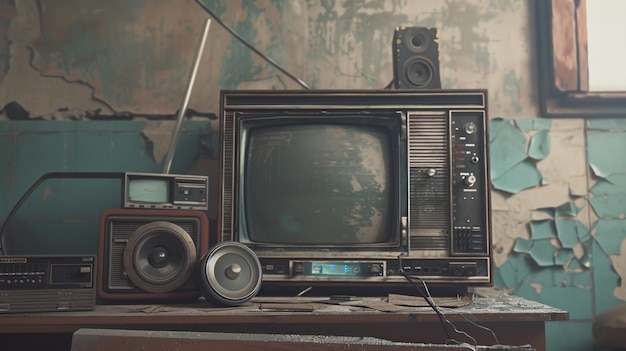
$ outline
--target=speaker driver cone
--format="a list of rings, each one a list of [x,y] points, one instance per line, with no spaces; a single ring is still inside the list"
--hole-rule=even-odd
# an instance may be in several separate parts
[[[433,65],[427,60],[423,58],[416,58],[406,62],[403,69],[405,72],[407,82],[414,87],[419,88],[427,87],[432,81],[435,75]]]
[[[204,296],[208,300],[227,305],[240,305],[248,301],[256,295],[260,289],[262,278],[262,271],[260,263],[255,253],[248,247],[237,242],[225,241],[217,244],[206,253],[199,262],[200,286]]]
[[[139,288],[150,293],[165,293],[170,292],[178,288],[188,281],[193,272],[197,257],[195,245],[190,235],[178,225],[167,221],[155,221],[143,225],[134,231],[124,249],[123,261],[126,274],[131,281]]]
[[[408,49],[415,53],[422,54],[429,50],[433,39],[427,28],[419,27],[413,27],[407,29],[405,36],[405,44]]]

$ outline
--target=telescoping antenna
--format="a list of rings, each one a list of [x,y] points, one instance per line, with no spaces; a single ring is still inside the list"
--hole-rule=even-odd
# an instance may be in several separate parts
[[[226,24],[201,0],[195,0],[215,21],[249,49],[259,56],[275,68],[284,74],[297,83],[302,87],[307,90],[311,89],[306,83],[289,72],[282,67],[271,58],[264,54],[248,42],[240,35],[234,30]]]
[[[211,19],[206,19],[202,36],[199,44],[196,50],[194,62],[188,82],[186,91],[182,101],[181,107],[178,111],[175,127],[172,133],[172,135],[166,156],[162,173],[167,174],[169,173],[176,148],[181,126],[188,106],[188,104],[200,62],[211,23]]]

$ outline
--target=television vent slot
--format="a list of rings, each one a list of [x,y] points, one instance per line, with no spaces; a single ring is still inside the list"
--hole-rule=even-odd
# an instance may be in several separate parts
[[[225,116],[223,121],[224,125],[222,137],[224,141],[223,155],[222,174],[221,180],[222,182],[221,201],[220,205],[221,211],[221,233],[220,240],[228,241],[232,240],[233,226],[233,201],[234,191],[233,184],[234,170],[233,166],[234,162],[235,139],[234,134],[234,121],[236,116],[230,114]]]
[[[443,236],[411,236],[410,240],[410,244],[411,250],[438,250],[447,251],[449,247],[449,235]]]
[[[430,229],[434,233],[449,229],[451,221],[450,217],[449,142],[449,122],[447,114],[443,113],[437,114],[428,114],[408,113],[408,139],[409,185],[410,189],[409,194],[409,229]]]

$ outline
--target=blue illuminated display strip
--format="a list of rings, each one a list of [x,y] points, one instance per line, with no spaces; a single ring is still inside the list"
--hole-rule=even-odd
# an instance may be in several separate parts
[[[352,276],[359,276],[361,271],[361,267],[357,264],[355,265],[340,263],[339,264],[330,262],[331,263],[312,263],[311,268],[311,274],[316,275],[329,275]]]

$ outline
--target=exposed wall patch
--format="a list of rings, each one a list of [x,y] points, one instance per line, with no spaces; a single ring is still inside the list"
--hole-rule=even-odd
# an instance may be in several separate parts
[[[8,39],[9,35],[8,35],[11,22],[15,17],[17,13],[15,5],[15,0],[0,0],[0,84],[1,84],[4,76],[9,72],[10,66],[10,42]]]

